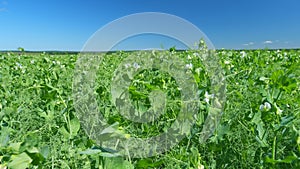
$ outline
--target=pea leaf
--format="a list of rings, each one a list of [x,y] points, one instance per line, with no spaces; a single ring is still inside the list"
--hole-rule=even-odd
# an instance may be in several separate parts
[[[22,153],[18,155],[12,155],[11,157],[12,161],[8,164],[8,167],[11,169],[25,169],[29,167],[29,166],[32,161],[32,160],[27,154],[23,152],[24,153]]]

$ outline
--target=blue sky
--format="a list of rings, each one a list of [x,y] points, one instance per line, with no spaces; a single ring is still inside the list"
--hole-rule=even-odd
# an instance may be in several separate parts
[[[43,1],[39,0],[0,0],[0,50],[14,50],[19,47],[23,47],[27,50],[57,50],[80,51],[83,47],[86,41],[99,29],[105,25],[121,17],[132,14],[142,12],[161,12],[171,14],[183,18],[195,25],[207,35],[216,48],[240,49],[259,48],[300,48],[300,0],[294,0],[205,0],[108,0],[104,1],[96,0],[48,0]],[[168,48],[174,41],[162,40],[156,37],[146,36],[144,37],[130,38],[131,42],[129,48],[148,48],[161,47]],[[156,42],[156,46],[152,45]],[[118,46],[122,49],[122,45]]]

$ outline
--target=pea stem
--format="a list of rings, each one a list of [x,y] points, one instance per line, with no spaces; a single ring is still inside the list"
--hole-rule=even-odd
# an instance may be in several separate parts
[[[276,148],[277,136],[275,136],[273,140],[272,153],[272,159],[275,160],[276,160]]]

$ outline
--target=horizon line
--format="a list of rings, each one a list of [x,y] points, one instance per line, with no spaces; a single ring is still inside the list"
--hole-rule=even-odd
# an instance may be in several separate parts
[[[42,52],[49,53],[54,53],[52,52],[63,53],[65,52],[70,53],[99,53],[116,52],[121,52],[119,51],[127,52],[144,51],[151,51],[155,50],[160,51],[167,51],[170,49],[157,49],[141,50],[135,49],[131,50],[120,50],[102,51],[86,51],[68,50],[28,50],[20,51],[16,49],[14,50],[0,50],[0,53],[10,52],[17,53],[44,53]],[[239,48],[241,49],[236,49],[230,48],[232,49],[224,48],[217,48],[213,50],[238,50],[236,51],[245,50],[282,50],[300,50],[300,48],[271,48],[265,47],[267,48],[257,48],[245,49]],[[175,49],[175,51],[183,51],[194,50],[198,50],[196,49]]]

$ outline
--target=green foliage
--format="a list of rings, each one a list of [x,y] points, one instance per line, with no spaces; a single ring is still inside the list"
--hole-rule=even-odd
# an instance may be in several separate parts
[[[199,114],[194,118],[195,122],[190,135],[169,151],[159,156],[143,159],[137,159],[123,158],[115,151],[96,145],[95,140],[90,139],[84,131],[73,108],[72,85],[75,63],[78,56],[74,54],[57,54],[41,53],[31,54],[21,51],[23,53],[0,53],[0,168],[85,168],[213,168],[300,168],[300,50],[263,50],[241,51],[225,50],[217,51],[219,62],[225,73],[227,84],[226,103],[221,121],[213,135],[206,143],[200,144],[200,133],[210,105],[205,101],[206,93],[210,93],[210,80],[201,59],[197,55],[195,51],[185,51],[179,52],[174,49],[167,52],[185,59],[187,64],[192,63],[191,70],[198,85],[201,104]],[[97,75],[96,92],[100,111],[110,124],[101,134],[103,139],[109,139],[116,136],[146,138],[159,134],[170,126],[175,120],[180,109],[180,91],[175,80],[166,73],[154,69],[144,71],[136,75],[128,90],[133,104],[143,113],[150,107],[158,91],[164,93],[167,100],[165,114],[161,115],[158,120],[145,124],[135,123],[123,118],[111,103],[110,84],[114,72],[123,59],[133,53],[125,52],[115,52],[106,55]],[[199,48],[203,50],[208,48],[200,41]]]

